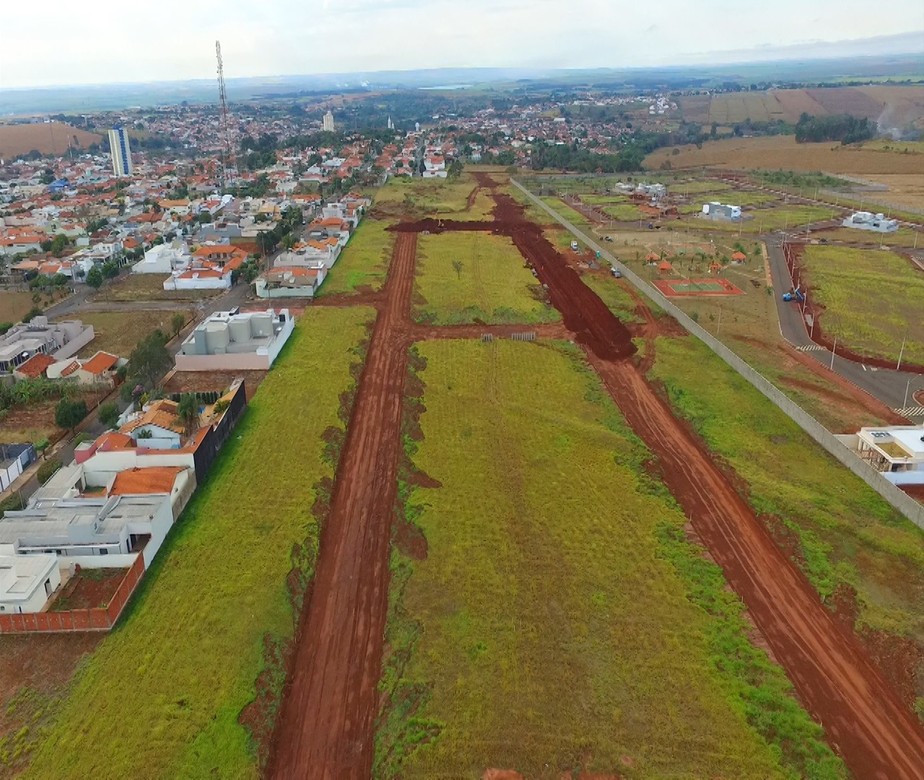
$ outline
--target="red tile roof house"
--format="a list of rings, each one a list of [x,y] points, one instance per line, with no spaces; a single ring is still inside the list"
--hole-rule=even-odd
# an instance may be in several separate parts
[[[98,351],[90,358],[85,360],[71,359],[56,362],[45,370],[49,379],[75,379],[79,384],[92,386],[105,385],[109,387],[114,387],[116,382],[116,374],[119,367],[128,361],[108,352]]]

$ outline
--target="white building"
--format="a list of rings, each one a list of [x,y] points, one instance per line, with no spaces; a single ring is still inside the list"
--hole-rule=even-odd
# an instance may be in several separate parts
[[[109,139],[114,175],[117,177],[131,176],[133,172],[129,139],[127,132],[122,126],[109,130]]]
[[[898,426],[864,427],[856,434],[836,437],[850,448],[862,459],[878,470],[884,478],[896,485],[924,485],[924,425],[916,426]]]
[[[323,132],[335,132],[334,118],[332,113],[329,109],[324,115],[323,119],[322,128]]]
[[[273,363],[294,329],[294,320],[288,309],[269,309],[259,312],[222,311],[214,313],[198,324],[182,344],[175,360],[177,371],[245,370],[268,370]]]
[[[722,204],[716,201],[702,205],[702,217],[717,220],[740,220],[742,216],[741,206]]]
[[[865,230],[874,232],[887,233],[896,232],[899,226],[897,220],[893,219],[887,219],[884,214],[880,213],[876,214],[860,211],[853,214],[843,220],[842,225],[849,228]]]
[[[46,316],[36,316],[28,323],[22,323],[11,328],[4,336],[0,337],[0,373],[10,373],[34,356],[40,354],[47,355],[60,360],[74,355],[95,337],[94,327],[75,320],[50,323]]]
[[[314,297],[323,282],[326,275],[326,269],[323,265],[313,268],[302,266],[277,266],[266,272],[256,279],[254,283],[255,291],[258,297],[263,298]]]
[[[169,244],[163,244],[152,247],[146,251],[143,258],[132,266],[132,273],[142,274],[153,273],[162,275],[170,274],[174,271],[183,271],[187,269],[191,261],[191,257],[188,245],[183,241],[176,239]]]
[[[32,613],[41,611],[50,597],[61,584],[61,575],[56,556],[52,554],[40,554],[36,555],[0,555],[0,614]]]

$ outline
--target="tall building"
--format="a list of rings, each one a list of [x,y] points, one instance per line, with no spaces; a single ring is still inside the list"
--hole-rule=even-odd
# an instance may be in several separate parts
[[[325,114],[323,118],[323,124],[322,129],[326,132],[335,132],[334,119],[332,112],[329,109]]]
[[[109,139],[114,173],[116,177],[131,176],[133,172],[129,139],[127,132],[122,126],[109,130]]]
[[[387,122],[387,129],[390,130],[394,130],[394,124],[389,114]]]

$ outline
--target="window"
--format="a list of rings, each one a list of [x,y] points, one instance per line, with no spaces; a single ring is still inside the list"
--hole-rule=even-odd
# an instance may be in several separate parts
[[[101,548],[99,552],[100,555],[108,555],[108,549],[104,548]]]

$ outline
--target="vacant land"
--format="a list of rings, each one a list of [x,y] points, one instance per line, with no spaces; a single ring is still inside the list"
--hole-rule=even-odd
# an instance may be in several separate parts
[[[0,323],[17,323],[35,306],[31,292],[0,291]]]
[[[362,221],[325,279],[318,293],[320,298],[326,295],[351,293],[367,290],[380,290],[384,282],[394,242],[394,233],[386,232],[389,222],[378,218],[373,214],[365,217]]]
[[[566,204],[558,198],[553,196],[545,196],[540,198],[544,203],[556,211],[575,226],[581,228],[592,228],[592,223],[582,214]]]
[[[156,310],[150,311],[100,312],[79,312],[78,317],[86,324],[94,325],[95,338],[79,353],[79,357],[88,357],[100,350],[106,351],[127,358],[139,341],[151,333],[154,329],[159,329],[168,335],[172,335],[172,318],[177,311]],[[188,324],[191,316],[189,311],[177,310],[185,316]]]
[[[46,155],[64,155],[70,148],[81,149],[102,141],[102,135],[85,131],[60,122],[14,125],[0,125],[0,158],[9,159],[16,156],[28,154],[31,150],[37,150]]]
[[[206,484],[200,488],[157,558],[127,616],[84,666],[30,769],[29,777],[256,777],[258,773],[253,742],[238,718],[255,695],[255,682],[267,663],[266,652],[292,636],[295,621],[286,579],[309,581],[317,552],[319,525],[311,507],[319,496],[319,480],[332,477],[334,465],[325,454],[324,431],[338,423],[340,396],[352,385],[350,365],[359,359],[356,350],[372,312],[367,308],[329,309],[308,310],[222,454]],[[269,681],[280,681],[281,671],[269,665]],[[261,717],[270,717],[276,704],[271,701]],[[256,729],[266,728],[257,715]]]
[[[866,177],[870,182],[887,186],[888,192],[874,191],[867,194],[872,202],[889,203],[898,208],[909,208],[924,214],[924,181],[920,175],[894,174],[879,174]],[[896,144],[896,148],[907,148],[912,142],[904,144]],[[922,144],[922,151],[914,153],[920,155],[924,155],[924,144]],[[858,193],[855,197],[861,197]]]
[[[451,181],[438,179],[404,178],[392,179],[390,183],[379,191],[376,202],[381,211],[390,214],[400,214],[411,217],[439,217],[477,220],[490,218],[494,203],[486,194],[478,192],[470,202],[477,188],[477,184],[472,176],[466,173],[457,180]]]
[[[544,302],[542,286],[524,265],[524,260],[509,238],[481,232],[460,232],[421,236],[419,243],[416,288],[420,297],[415,306],[415,319],[436,324],[540,322],[559,321],[559,314]]]
[[[188,300],[198,300],[212,297],[222,294],[225,290],[191,290],[167,291],[162,288],[167,275],[155,274],[135,274],[123,272],[119,277],[105,284],[98,292],[94,294],[92,300],[104,302],[123,302],[171,300],[181,301]]]
[[[34,403],[26,407],[18,407],[8,410],[0,419],[0,440],[6,443],[34,443],[47,439],[54,441],[59,437],[62,432],[55,423],[55,409],[58,399]]]
[[[703,143],[701,150],[692,145],[681,147],[679,155],[672,155],[671,148],[659,149],[646,158],[645,167],[657,170],[664,161],[670,161],[673,168],[711,166],[727,168],[800,170],[850,174],[894,173],[899,174],[924,174],[924,155],[907,154],[877,150],[866,150],[862,147],[846,146],[831,142],[797,144],[793,136],[773,136],[722,140]]]
[[[810,246],[805,249],[803,260],[812,296],[825,310],[818,321],[827,335],[863,355],[897,360],[904,339],[904,360],[924,366],[924,273],[912,267],[909,261],[891,252],[874,249],[864,250],[838,247]]]
[[[833,218],[837,213],[833,209],[817,206],[797,206],[793,205],[774,208],[764,208],[744,212],[744,219],[737,221],[716,220],[700,218],[686,217],[679,222],[686,227],[697,230],[737,232],[757,234],[778,230],[785,230]]]
[[[720,573],[683,539],[685,519],[657,481],[646,476],[643,464],[648,457],[574,347],[509,343],[433,342],[418,346],[425,359],[422,438],[413,463],[430,478],[410,489],[407,512],[427,539],[408,556],[395,554],[389,641],[392,652],[382,684],[392,704],[377,738],[378,777],[479,777],[488,767],[515,769],[529,777],[554,777],[580,770],[640,777],[840,777],[844,770],[819,740],[820,730],[796,705],[783,674],[747,642],[740,604],[723,589]],[[541,403],[523,393],[538,375],[543,377]]]
[[[909,228],[901,227],[896,231],[892,233],[876,233],[848,228],[838,228],[818,232],[813,234],[813,238],[859,244],[865,244],[871,246],[884,246],[904,248],[924,247],[924,231],[916,231]]]
[[[883,630],[912,639],[920,647],[924,647],[924,536],[871,490],[818,447],[799,428],[695,338],[670,339],[657,339],[657,357],[651,374],[665,383],[672,406],[692,423],[712,450],[735,470],[754,507],[763,514],[782,548],[788,550],[826,602],[842,609],[847,620],[855,609],[860,628]],[[910,675],[914,673],[915,652],[906,653],[902,676],[891,674],[906,701],[915,697]],[[883,641],[887,673],[890,666],[902,667],[901,659],[889,654],[901,648],[901,640]]]
[[[248,401],[252,399],[260,385],[266,377],[268,372],[255,370],[241,371],[198,371],[174,372],[163,386],[164,391],[169,394],[191,392],[219,391],[229,388],[233,381],[238,378],[244,379],[246,397]]]

